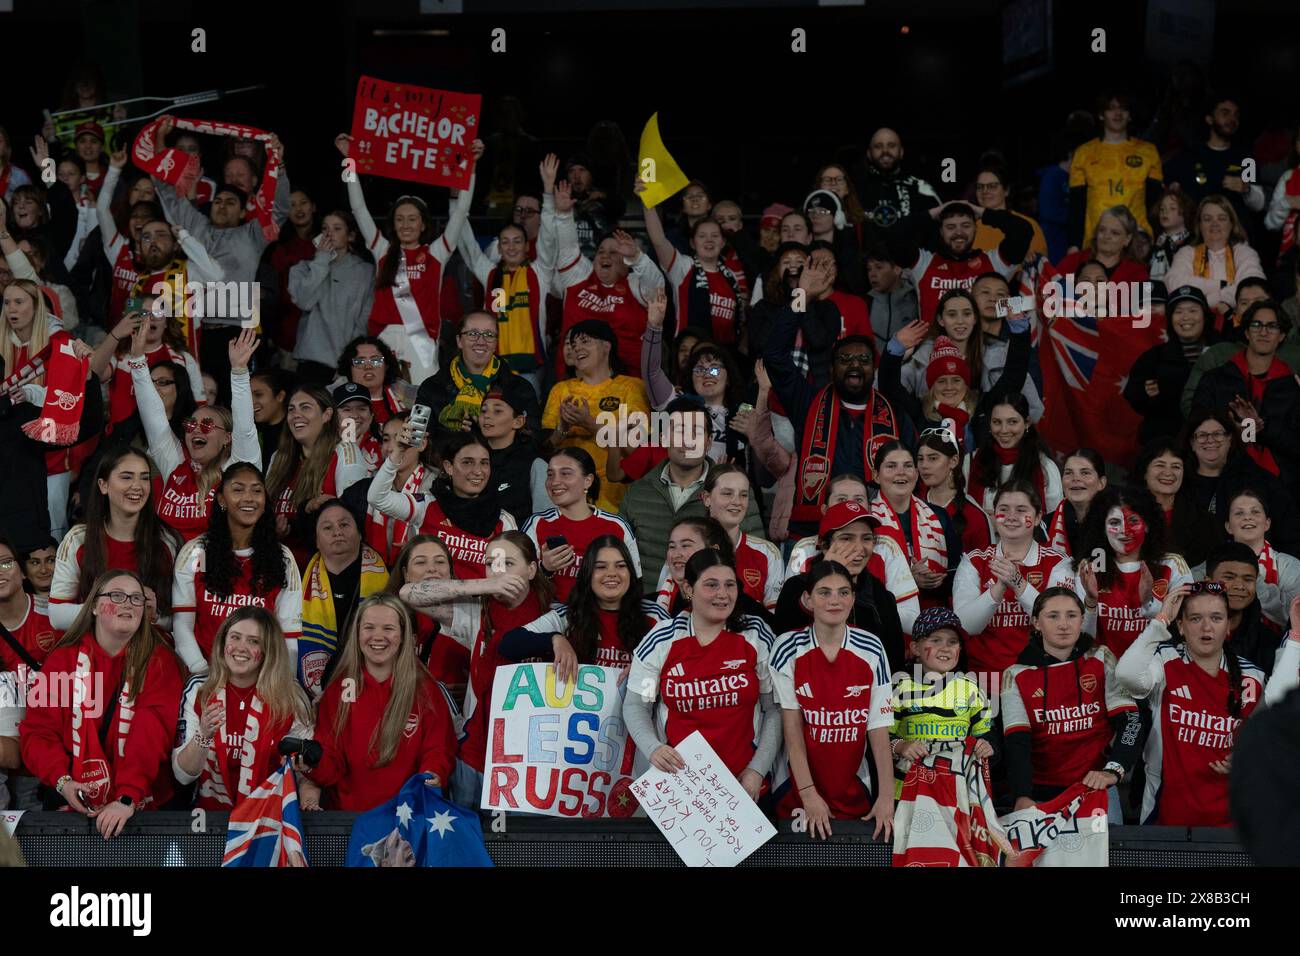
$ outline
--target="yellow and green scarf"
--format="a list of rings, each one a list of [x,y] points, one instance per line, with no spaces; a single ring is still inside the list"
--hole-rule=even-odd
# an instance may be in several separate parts
[[[459,430],[461,423],[466,416],[476,417],[484,397],[489,389],[491,383],[500,372],[501,362],[497,356],[493,356],[483,374],[473,374],[466,369],[462,358],[458,355],[452,361],[449,367],[449,373],[456,391],[454,399],[446,404],[439,413],[438,418],[443,427],[453,430]]]

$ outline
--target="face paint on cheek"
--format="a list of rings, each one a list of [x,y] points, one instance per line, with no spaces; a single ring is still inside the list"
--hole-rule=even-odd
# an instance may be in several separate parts
[[[1132,551],[1140,551],[1147,535],[1147,526],[1143,518],[1130,508],[1126,506],[1121,509],[1124,519],[1124,532],[1130,539],[1130,547]]]

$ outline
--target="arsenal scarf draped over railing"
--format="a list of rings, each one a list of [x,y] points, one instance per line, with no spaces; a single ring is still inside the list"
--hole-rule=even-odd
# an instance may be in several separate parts
[[[1107,792],[1075,785],[1050,801],[997,818],[989,792],[987,766],[973,756],[975,737],[962,741],[931,743],[930,754],[908,768],[894,822],[894,866],[945,867],[1108,866]]]
[[[132,157],[136,165],[152,175],[174,186],[181,195],[187,194],[198,178],[200,168],[199,157],[175,147],[165,147],[157,143],[157,131],[165,120],[171,119],[175,128],[202,134],[268,141],[272,135],[260,129],[228,122],[161,116],[144,126],[137,135],[133,145]],[[266,165],[256,194],[252,198],[252,213],[261,225],[265,239],[272,241],[277,238],[279,230],[272,216],[272,211],[280,164],[274,152],[268,150]]]
[[[89,373],[89,357],[79,358],[73,348],[71,338],[67,333],[57,332],[48,345],[0,384],[0,390],[15,400],[19,389],[24,385],[44,378],[45,400],[41,415],[36,419],[23,425],[22,430],[30,439],[48,444],[64,446],[75,444],[78,438],[86,383]]]

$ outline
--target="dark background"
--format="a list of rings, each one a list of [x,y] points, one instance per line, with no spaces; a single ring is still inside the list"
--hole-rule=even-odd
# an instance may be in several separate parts
[[[262,83],[266,89],[179,112],[272,128],[285,139],[291,180],[312,189],[323,209],[343,201],[332,137],[349,127],[357,75],[483,94],[487,132],[507,115],[498,98],[516,96],[534,152],[578,150],[599,119],[618,123],[634,156],[644,120],[657,109],[665,141],[687,173],[708,183],[715,199],[736,196],[751,216],[770,201],[799,202],[819,164],[859,153],[877,125],[893,125],[903,134],[908,166],[951,195],[968,185],[983,150],[1002,149],[1019,184],[1033,184],[1033,170],[1064,155],[1059,133],[1070,110],[1091,107],[1101,89],[1121,84],[1140,98],[1134,128],[1142,130],[1168,93],[1171,63],[1153,57],[1147,29],[1148,3],[994,2],[887,2],[835,8],[699,0],[653,4],[604,0],[528,5],[499,0],[423,0],[430,9],[463,4],[466,14],[421,14],[419,0],[313,3],[82,2],[15,0],[13,13],[0,13],[5,82],[0,118],[15,140],[15,160],[23,164],[43,108],[56,108],[69,65],[88,59],[103,71],[111,96],[168,95]],[[1211,83],[1242,98],[1242,147],[1264,148],[1258,134],[1293,128],[1300,106],[1300,4],[1207,1],[1186,6],[1207,9],[1214,25],[1212,56],[1194,59]],[[1020,82],[1003,63],[1003,22],[1029,24],[1028,12],[1051,10],[1051,54],[1035,58],[1041,74]],[[404,184],[377,182],[366,187],[376,210]],[[958,184],[941,184],[938,165],[945,156],[957,159]],[[807,30],[807,53],[791,53],[791,29]],[[491,53],[491,30],[506,29],[507,53]],[[190,31],[207,30],[207,52],[191,53]],[[1107,53],[1091,52],[1093,28],[1106,29]],[[535,181],[532,158],[519,164],[523,185]],[[1165,23],[1174,34],[1191,29],[1175,15]]]

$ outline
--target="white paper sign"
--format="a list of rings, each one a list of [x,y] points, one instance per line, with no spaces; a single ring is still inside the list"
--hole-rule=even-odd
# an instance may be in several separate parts
[[[665,773],[653,767],[632,784],[631,790],[647,814],[686,864],[693,867],[734,867],[774,836],[777,832],[701,734],[697,730],[680,742],[675,748],[687,765],[685,769],[674,773]]]
[[[25,811],[8,811],[0,812],[0,825],[9,836],[13,836],[20,820]]]

